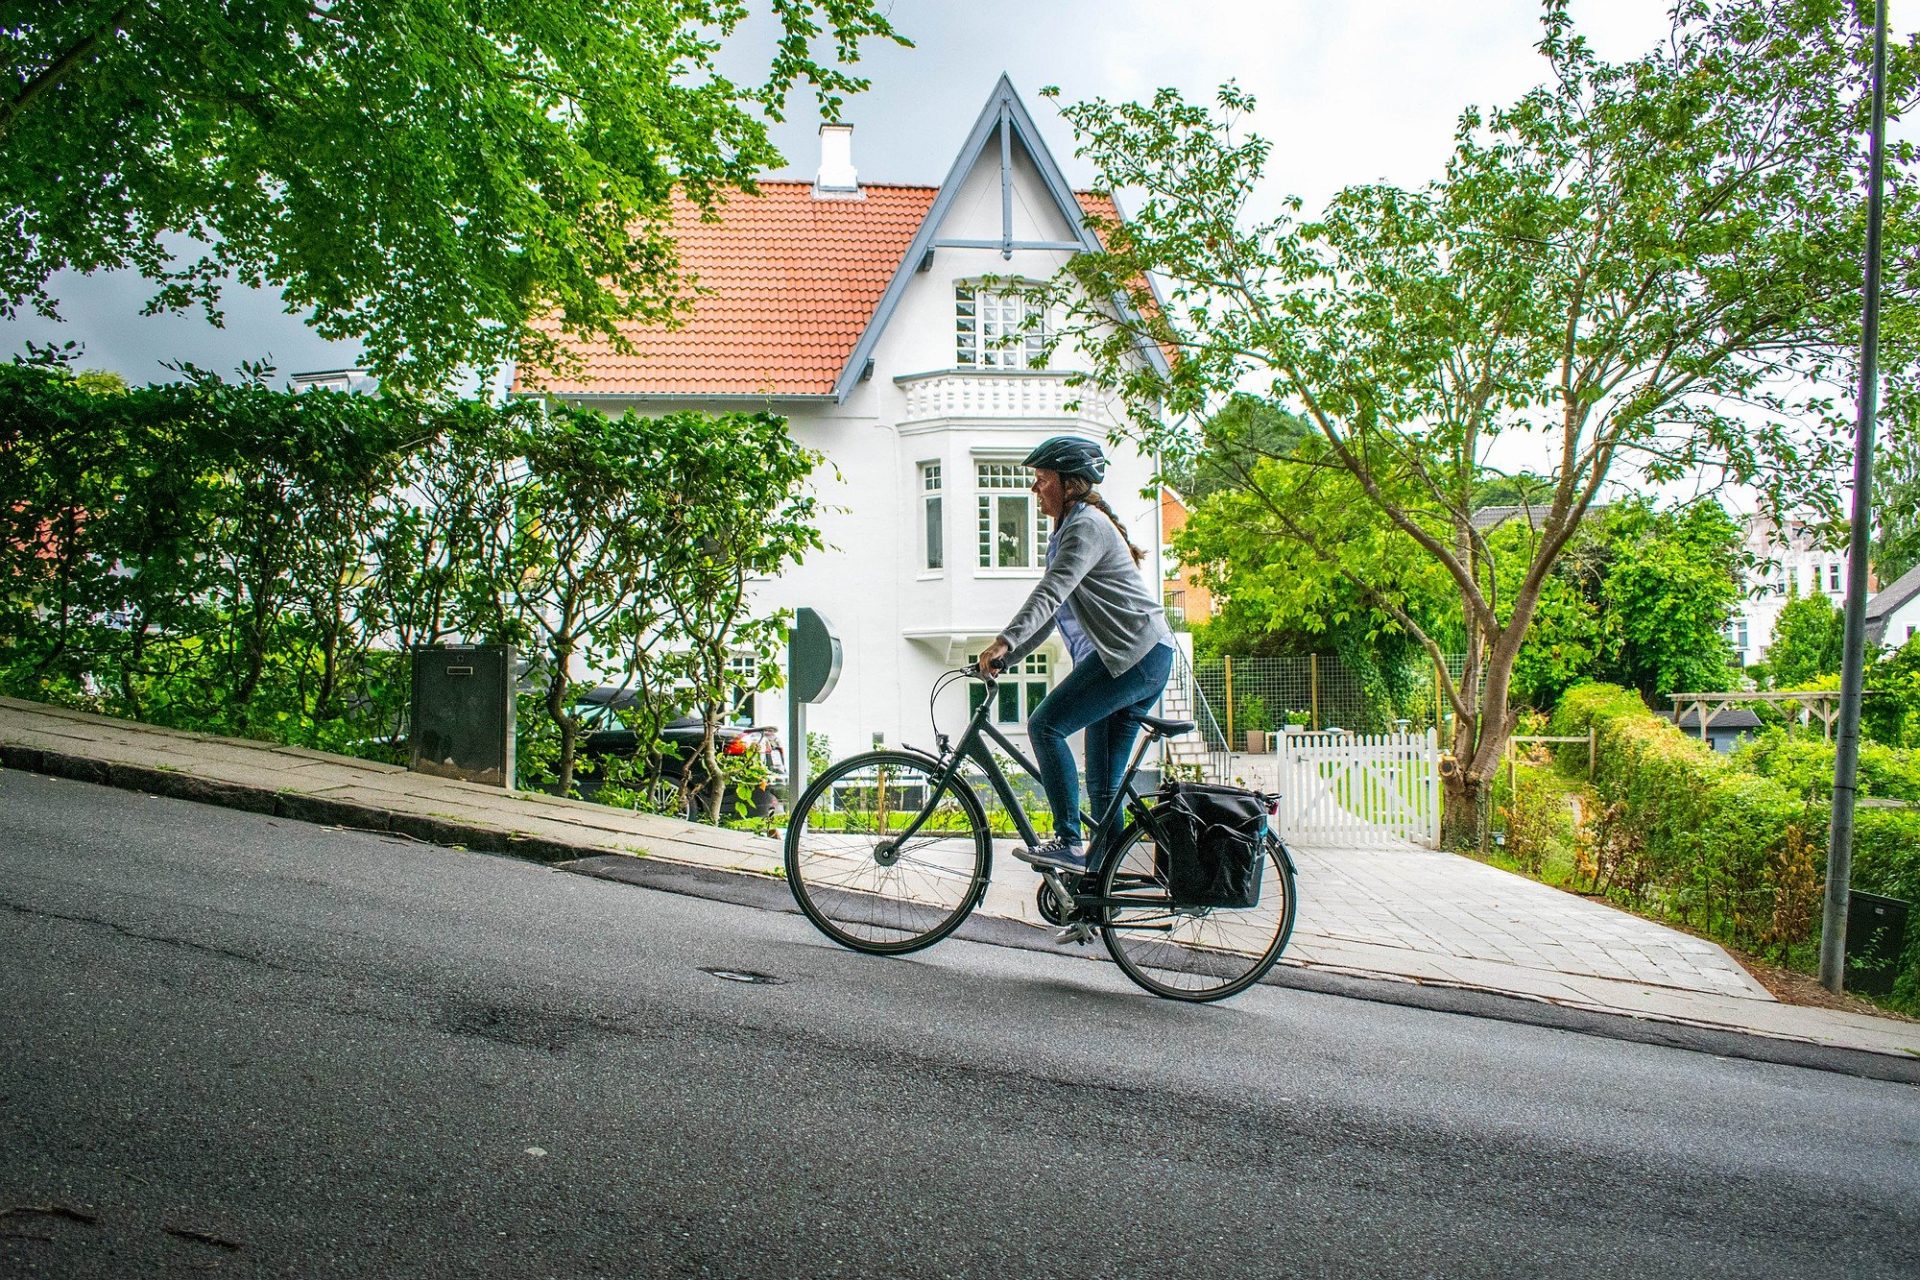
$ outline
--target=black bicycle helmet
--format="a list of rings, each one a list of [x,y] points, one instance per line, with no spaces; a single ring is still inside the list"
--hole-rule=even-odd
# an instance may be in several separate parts
[[[1107,461],[1098,443],[1082,438],[1062,435],[1049,438],[1032,450],[1023,461],[1024,466],[1053,470],[1063,477],[1081,476],[1096,484],[1103,479],[1107,466]]]

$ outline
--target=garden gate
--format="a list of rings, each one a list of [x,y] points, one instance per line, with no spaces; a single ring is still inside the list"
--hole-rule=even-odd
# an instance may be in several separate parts
[[[1372,844],[1403,840],[1438,847],[1441,806],[1438,742],[1432,729],[1415,733],[1361,734],[1342,732],[1293,732],[1277,735],[1278,790],[1281,794],[1280,828],[1283,838],[1307,844]]]

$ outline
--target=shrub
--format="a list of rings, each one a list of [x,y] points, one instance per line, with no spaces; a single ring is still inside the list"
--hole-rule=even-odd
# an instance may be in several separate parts
[[[1598,756],[1593,781],[1602,809],[1594,835],[1593,887],[1637,907],[1660,912],[1748,949],[1781,949],[1774,941],[1777,877],[1770,870],[1789,860],[1787,827],[1796,820],[1808,826],[1806,804],[1779,781],[1747,772],[1649,711],[1636,695],[1615,686],[1592,684],[1570,690],[1554,713],[1553,732],[1562,736],[1597,731]]]
[[[518,784],[569,787],[583,725],[572,709],[582,668],[620,682],[655,714],[690,705],[714,723],[743,683],[732,659],[752,652],[762,683],[778,676],[779,617],[750,615],[749,581],[772,577],[820,543],[805,479],[816,461],[772,415],[674,413],[650,419],[526,401],[425,404],[393,397],[271,391],[263,365],[232,384],[190,368],[179,382],[103,394],[56,362],[0,364],[0,691],[146,722],[379,756],[405,731],[407,649],[451,638],[516,645],[545,696],[519,699]]]
[[[1813,964],[1824,888],[1834,747],[1804,734],[1771,730],[1730,757],[1720,756],[1646,709],[1636,695],[1614,686],[1591,684],[1570,689],[1553,716],[1556,735],[1598,731],[1599,756],[1593,784],[1602,804],[1591,832],[1583,835],[1578,866],[1596,891],[1694,926],[1724,942],[1805,968]],[[1863,807],[1856,811],[1852,888],[1920,904],[1920,809]],[[1860,760],[1863,790],[1896,799],[1920,798],[1920,760],[1915,753],[1864,743]],[[1911,917],[1894,1002],[1904,1008],[1920,1004],[1920,916]]]
[[[1511,772],[1503,771],[1495,779],[1494,806],[1502,820],[1506,854],[1518,868],[1535,877],[1548,877],[1559,880],[1575,841],[1574,807],[1569,800],[1570,781],[1545,760],[1521,760]],[[1539,726],[1523,726],[1533,732]]]
[[[1735,751],[1734,762],[1757,774],[1775,779],[1795,795],[1825,799],[1830,798],[1837,746],[1805,731],[1789,731],[1779,728],[1767,730]],[[1858,784],[1862,795],[1920,803],[1920,751],[1890,747],[1873,741],[1861,741],[1858,765]]]
[[[1856,811],[1851,884],[1856,890],[1904,900],[1912,905],[1894,995],[1894,1004],[1910,1010],[1920,1007],[1920,810],[1906,809],[1862,808]],[[1825,828],[1820,833],[1824,858]]]

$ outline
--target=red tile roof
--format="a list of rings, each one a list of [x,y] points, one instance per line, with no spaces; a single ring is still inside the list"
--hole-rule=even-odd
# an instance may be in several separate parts
[[[702,222],[692,203],[676,200],[673,232],[683,265],[709,293],[695,298],[691,315],[680,328],[623,325],[635,352],[620,355],[604,340],[562,339],[584,359],[580,370],[557,375],[523,367],[516,372],[513,391],[561,394],[738,395],[829,395],[939,191],[933,187],[866,185],[863,200],[815,199],[810,182],[763,182],[758,196],[736,195],[722,210],[719,222]],[[1075,193],[1084,210],[1117,220],[1115,206],[1105,194]],[[536,326],[559,336],[557,321]]]
[[[815,199],[809,182],[762,182],[759,197],[736,193],[715,222],[702,222],[692,203],[676,199],[673,233],[683,265],[709,293],[694,299],[692,314],[679,329],[624,325],[635,353],[620,355],[604,340],[565,340],[585,361],[581,371],[543,377],[535,370],[517,370],[513,390],[576,394],[651,394],[828,395],[938,192],[932,187],[863,185],[863,200]],[[556,322],[538,326],[557,335]]]

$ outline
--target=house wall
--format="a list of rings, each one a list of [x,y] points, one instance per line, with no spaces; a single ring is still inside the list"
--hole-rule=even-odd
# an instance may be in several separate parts
[[[1742,578],[1744,595],[1728,633],[1742,666],[1763,662],[1782,609],[1795,592],[1802,597],[1818,592],[1830,596],[1839,607],[1847,577],[1848,557],[1844,551],[1833,551],[1816,545],[1810,533],[1796,521],[1783,530],[1763,512],[1747,516],[1745,549],[1756,565]]]
[[[1888,614],[1881,642],[1884,647],[1896,649],[1902,647],[1915,635],[1920,633],[1920,597],[1916,597]]]
[[[1178,608],[1189,625],[1207,622],[1213,615],[1213,599],[1208,588],[1200,582],[1198,569],[1177,561],[1169,550],[1164,563],[1163,599],[1170,609]],[[1164,537],[1170,545],[1187,522],[1189,511],[1183,499],[1170,488],[1161,488],[1160,518]]]

